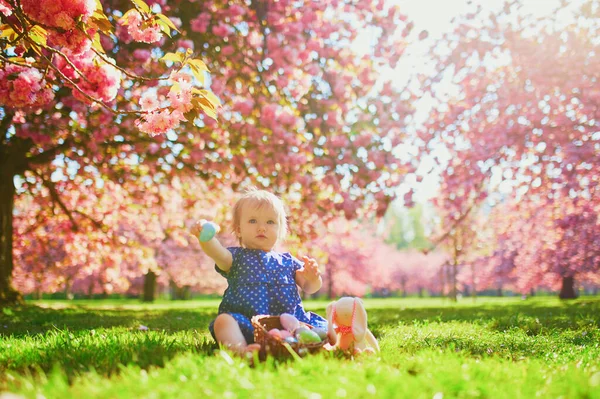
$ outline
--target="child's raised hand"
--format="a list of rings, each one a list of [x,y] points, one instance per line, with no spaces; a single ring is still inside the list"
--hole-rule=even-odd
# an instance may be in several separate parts
[[[194,222],[190,228],[190,233],[196,237],[199,235],[202,229],[202,225],[207,221],[205,219],[201,219],[195,222]]]
[[[317,279],[321,274],[319,270],[318,265],[315,259],[304,256],[300,258],[304,263],[304,267],[299,270],[295,273],[307,281],[313,281]]]
[[[203,225],[209,222],[205,219],[200,219],[193,224],[190,229],[190,233],[196,237],[198,237],[202,231]],[[217,233],[218,231],[218,225],[217,227]]]

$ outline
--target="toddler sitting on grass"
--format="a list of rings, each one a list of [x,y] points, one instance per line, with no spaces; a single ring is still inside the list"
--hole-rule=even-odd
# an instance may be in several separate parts
[[[318,265],[314,259],[304,256],[299,260],[287,252],[283,253],[274,251],[275,245],[286,237],[287,229],[286,215],[282,201],[271,193],[251,187],[242,195],[233,208],[233,231],[241,246],[225,248],[216,237],[200,244],[204,252],[216,262],[215,270],[227,279],[228,285],[219,308],[217,318],[208,325],[213,338],[220,344],[238,353],[252,352],[260,349],[259,345],[254,343],[254,329],[251,322],[252,317],[259,314],[270,315],[292,314],[300,321],[325,329],[327,328],[327,320],[317,314],[304,311],[297,286],[309,294],[316,292],[321,288],[322,280]],[[191,233],[198,237],[206,220],[200,220],[192,226]]]

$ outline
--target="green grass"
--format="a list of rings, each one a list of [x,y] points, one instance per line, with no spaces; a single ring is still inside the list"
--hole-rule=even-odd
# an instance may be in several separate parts
[[[600,298],[587,298],[565,303],[548,297],[527,300],[479,298],[475,304],[469,299],[456,304],[438,299],[366,299],[370,327],[379,340],[382,350],[379,355],[351,360],[337,358],[328,352],[298,361],[281,363],[271,359],[254,367],[215,346],[207,330],[208,323],[215,317],[218,301],[161,302],[149,305],[133,301],[42,301],[0,310],[0,392],[7,391],[33,398],[128,397],[169,398],[173,397],[274,398],[288,397],[311,398],[505,398],[600,398]],[[326,300],[306,303],[308,309],[324,314]],[[140,325],[148,326],[149,331],[138,331]]]

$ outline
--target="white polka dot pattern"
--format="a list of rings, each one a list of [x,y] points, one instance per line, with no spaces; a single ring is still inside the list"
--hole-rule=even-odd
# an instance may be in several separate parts
[[[304,310],[295,280],[295,271],[302,267],[303,263],[288,253],[266,252],[262,250],[249,249],[240,247],[231,247],[227,249],[232,253],[233,261],[231,268],[227,274],[216,266],[216,270],[228,280],[228,285],[219,308],[219,313],[238,313],[248,318],[258,314],[277,315],[288,313],[295,315],[299,320],[310,324],[322,326],[327,323],[323,317]]]

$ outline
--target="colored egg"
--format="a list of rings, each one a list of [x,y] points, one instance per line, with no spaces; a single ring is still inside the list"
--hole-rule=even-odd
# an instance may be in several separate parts
[[[297,353],[298,353],[299,356],[302,357],[308,354],[308,349],[306,348],[299,348]]]
[[[297,338],[298,336],[298,342],[299,342],[303,344],[318,343],[322,341],[318,334],[310,330],[302,330],[298,333]]]
[[[294,336],[298,337],[299,334],[304,331],[309,331],[310,329],[308,327],[304,326],[299,326],[299,327],[295,329],[293,333],[294,335]]]
[[[323,340],[327,338],[327,330],[319,327],[314,327],[312,331],[316,333],[321,338],[319,339]]]
[[[284,313],[280,315],[280,322],[283,328],[291,332],[295,330],[299,326],[299,322],[297,318],[296,317],[292,315],[287,313]]]
[[[294,344],[298,343],[298,340],[292,336],[290,336],[286,338],[285,337],[284,341],[289,344]]]
[[[199,240],[202,242],[206,242],[211,240],[215,235],[218,229],[218,227],[215,223],[211,222],[207,222],[202,225],[202,229],[199,236]]]
[[[280,330],[279,332],[282,339],[289,338],[287,337],[292,337],[292,334],[288,331],[284,329],[285,330]]]
[[[269,335],[276,338],[283,338],[279,329],[275,328],[272,329],[268,331]]]

